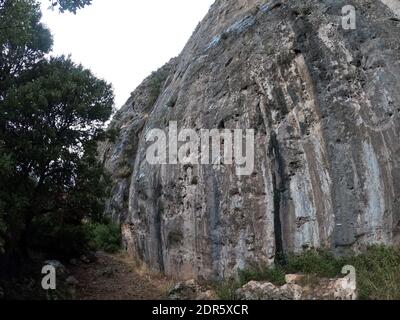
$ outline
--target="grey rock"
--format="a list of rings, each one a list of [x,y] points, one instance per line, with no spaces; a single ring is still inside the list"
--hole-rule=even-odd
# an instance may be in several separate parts
[[[236,291],[236,295],[239,300],[301,300],[303,290],[301,286],[294,284],[287,284],[281,287],[278,287],[268,282],[262,282],[252,281],[247,284],[241,288]]]
[[[199,289],[197,283],[193,280],[189,280],[189,281],[177,283],[170,291],[169,294],[169,299],[172,300],[194,300],[196,296]]]
[[[286,280],[288,283],[280,287],[268,282],[251,281],[236,291],[236,295],[239,300],[357,300],[357,290],[355,285],[347,277],[338,279],[317,279],[317,283],[310,287],[304,281],[305,276],[299,275],[287,275]]]
[[[384,0],[351,0],[357,11],[357,30],[343,30],[341,26],[341,11],[346,2],[329,0],[277,1],[240,0],[236,1],[217,0],[196,30],[181,54],[144,81],[117,113],[109,128],[117,131],[116,138],[99,146],[102,161],[112,176],[112,192],[107,204],[107,214],[122,225],[125,247],[133,258],[144,262],[153,270],[183,279],[194,278],[219,279],[235,275],[238,269],[251,265],[271,265],[277,253],[300,253],[304,250],[316,248],[330,249],[337,255],[361,251],[371,244],[400,244],[400,39],[398,35],[398,23],[388,19],[398,15],[398,1]],[[251,176],[238,177],[233,166],[194,165],[150,165],[146,160],[145,134],[153,128],[166,129],[170,121],[177,121],[179,128],[212,129],[256,129],[255,171]]]
[[[169,292],[169,299],[172,300],[217,300],[217,296],[214,291],[201,285],[195,280],[191,279],[193,280],[188,280],[184,282],[180,282],[175,285]]]

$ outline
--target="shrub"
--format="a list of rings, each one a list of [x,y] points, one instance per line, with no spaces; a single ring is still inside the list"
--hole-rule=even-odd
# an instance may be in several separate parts
[[[300,273],[313,275],[317,275],[321,277],[333,278],[341,274],[341,270],[346,263],[343,259],[335,258],[333,254],[325,251],[315,251],[311,250],[299,255],[290,255],[286,257],[286,263],[284,267],[286,273]]]
[[[357,283],[360,299],[385,300],[400,300],[400,250],[393,248],[387,248],[380,246],[375,246],[370,248],[365,254],[349,259],[348,264],[355,266],[357,273]]]
[[[5,253],[5,247],[4,249],[5,244],[4,237],[6,230],[6,224],[2,221],[1,212],[0,213],[0,256]]]
[[[294,256],[288,257],[288,263],[285,267],[286,273],[302,273],[308,275],[315,275],[319,277],[329,277],[344,276],[340,273],[344,265],[353,265],[356,269],[358,293],[360,299],[386,300],[395,300],[400,299],[400,250],[381,246],[371,246],[366,252],[357,256],[342,258],[335,258],[331,253],[310,251],[298,256]]]
[[[110,142],[115,143],[117,141],[119,134],[119,132],[117,128],[111,127],[106,132],[106,137]]]
[[[45,253],[49,258],[63,260],[79,257],[83,254],[87,253],[90,249],[89,242],[90,238],[86,227],[80,223],[74,224],[61,223],[57,218],[51,215],[47,215],[34,219],[30,233],[30,248],[36,251]]]
[[[251,281],[267,281],[280,286],[285,284],[285,272],[279,265],[274,267],[263,267],[265,268],[254,267],[246,269],[239,271],[239,281],[241,286]]]
[[[4,210],[3,207],[1,200],[0,201],[0,256],[5,253],[5,238],[7,227],[3,217],[5,216]]]
[[[114,253],[120,250],[121,246],[121,236],[120,227],[116,224],[111,222],[107,222],[102,224],[100,223],[93,224],[89,226],[90,230],[91,243],[93,247],[97,250],[103,250],[109,253]]]
[[[122,179],[127,179],[131,177],[132,173],[132,169],[128,165],[124,165],[124,166],[119,167],[117,173],[117,178]]]
[[[157,70],[158,71],[153,72],[149,78],[149,92],[148,107],[152,106],[156,103],[159,96],[161,92],[163,86],[168,77],[170,71],[170,67],[167,63],[166,65]]]
[[[240,288],[240,285],[238,281],[234,280],[230,280],[226,281],[215,284],[214,288],[217,295],[221,300],[235,300],[237,299],[236,294],[236,290]]]

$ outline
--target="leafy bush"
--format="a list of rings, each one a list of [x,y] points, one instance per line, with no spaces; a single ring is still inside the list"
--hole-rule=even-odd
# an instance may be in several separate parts
[[[111,127],[113,128],[109,128],[106,132],[106,137],[110,142],[114,143],[117,141],[119,134],[119,130],[117,128]]]
[[[259,268],[255,267],[239,271],[239,281],[242,286],[251,281],[267,281],[280,286],[285,284],[285,271],[281,267],[277,266],[278,267],[269,267]]]
[[[49,0],[49,1],[53,7],[57,7],[61,13],[62,12],[68,11],[73,13],[76,14],[77,10],[85,7],[86,6],[91,4],[92,0]]]
[[[5,250],[4,245],[5,245],[4,236],[6,232],[6,225],[2,218],[3,213],[1,211],[1,207],[0,209],[0,257],[3,253],[4,255]]]
[[[343,259],[335,258],[331,253],[324,251],[314,251],[310,250],[300,255],[291,255],[287,256],[286,260],[286,264],[284,267],[286,273],[299,273],[317,275],[321,277],[333,278],[340,274],[343,267],[346,263]]]
[[[307,252],[299,256],[293,256],[288,258],[288,263],[285,269],[286,273],[302,273],[308,275],[315,275],[321,277],[331,277],[342,276],[341,271],[344,265],[351,265],[355,267],[357,278],[357,286],[360,299],[389,300],[395,300],[400,299],[400,250],[395,248],[390,248],[382,246],[371,246],[366,252],[357,256],[342,258],[336,258],[331,254],[324,252]]]
[[[117,172],[116,174],[117,178],[122,179],[127,179],[131,177],[132,173],[132,169],[130,165],[131,164],[125,163],[123,165],[122,163],[120,167],[118,167]]]
[[[63,260],[80,257],[83,254],[87,253],[90,249],[89,240],[90,242],[90,236],[85,225],[79,223],[75,224],[67,223],[63,223],[58,220],[55,215],[47,215],[42,217],[36,218],[33,222],[30,232],[30,248],[38,252],[44,252],[49,258]]]
[[[91,243],[94,248],[98,250],[104,250],[105,252],[112,253],[117,252],[121,247],[121,235],[120,228],[116,223],[108,222],[103,224],[97,223],[89,226],[90,231]]]
[[[222,300],[235,300],[237,299],[236,294],[236,290],[240,288],[240,283],[234,280],[229,280],[227,281],[221,282],[214,285],[215,291],[218,297]]]
[[[7,195],[6,187],[5,189],[4,185],[2,189],[0,186],[0,257],[5,251],[5,237],[7,226],[4,220],[5,214],[4,204],[2,198]],[[0,139],[0,177],[4,179],[10,175],[12,165],[11,164],[11,160],[9,155],[5,154],[3,148],[4,142]]]

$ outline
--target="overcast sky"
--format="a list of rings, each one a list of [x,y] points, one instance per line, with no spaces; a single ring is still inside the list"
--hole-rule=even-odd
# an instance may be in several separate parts
[[[46,10],[49,6],[49,0],[41,0],[43,4],[43,22],[50,28],[54,38],[54,55],[71,54],[74,61],[82,64],[93,71],[95,75],[113,84],[116,97],[116,103],[117,109],[127,100],[131,92],[153,71],[159,68],[171,58],[179,54],[199,22],[204,17],[214,0],[94,0],[92,5],[79,11],[75,15],[67,13],[61,14],[54,10]]]

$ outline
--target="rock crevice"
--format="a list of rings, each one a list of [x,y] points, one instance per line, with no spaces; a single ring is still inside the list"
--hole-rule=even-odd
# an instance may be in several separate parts
[[[195,31],[181,54],[143,82],[113,119],[111,128],[117,133],[115,139],[102,144],[99,149],[106,169],[111,173],[113,184],[106,212],[122,224],[125,244],[130,254],[154,269],[179,278],[188,279],[196,278],[219,279],[236,274],[237,270],[250,265],[270,265],[282,253],[298,253],[310,249],[322,248],[331,250],[336,254],[362,251],[370,244],[397,244],[400,239],[400,139],[400,51],[399,24],[393,19],[398,1],[354,0],[350,1],[310,0],[265,1],[251,0],[227,1],[217,0]],[[255,129],[255,167],[252,175],[238,176],[233,165],[150,165],[146,160],[146,133],[155,128],[166,130],[170,121],[176,121],[179,128],[206,129]],[[341,26],[342,6],[353,4],[357,12],[357,30],[343,30]]]

